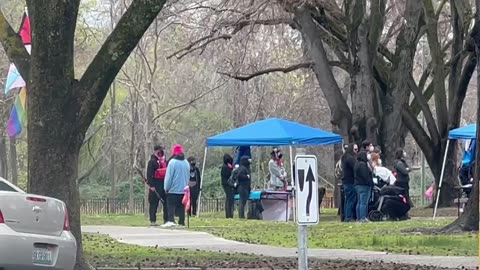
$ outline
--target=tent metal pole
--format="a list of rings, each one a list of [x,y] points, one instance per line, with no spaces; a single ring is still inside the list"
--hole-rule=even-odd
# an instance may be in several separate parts
[[[446,146],[443,162],[440,179],[439,181],[438,192],[436,198],[435,205],[434,209],[433,220],[435,220],[437,212],[439,199],[441,191],[441,189],[443,181],[444,174],[446,162],[448,152],[450,141],[451,140],[448,140]]]
[[[206,146],[204,151],[204,155],[202,163],[202,169],[201,176],[200,189],[198,199],[197,213],[196,214],[198,218],[200,212],[201,206],[201,202],[202,188],[204,180],[204,174],[205,170],[206,162],[208,147],[209,146]]]
[[[290,162],[290,168],[291,174],[292,192],[293,198],[292,196],[293,201],[292,199],[293,202],[295,198],[295,186],[294,175],[293,166],[294,162],[293,157],[293,153],[292,146],[289,146]],[[295,211],[294,206],[295,208],[295,203],[292,203],[293,214],[293,218],[294,222],[296,220]],[[289,202],[289,200],[287,200],[287,205]]]

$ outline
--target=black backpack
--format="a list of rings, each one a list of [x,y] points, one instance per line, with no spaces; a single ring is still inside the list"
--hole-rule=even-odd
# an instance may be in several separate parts
[[[231,174],[227,181],[227,185],[233,188],[236,188],[238,185],[238,169],[234,169]]]

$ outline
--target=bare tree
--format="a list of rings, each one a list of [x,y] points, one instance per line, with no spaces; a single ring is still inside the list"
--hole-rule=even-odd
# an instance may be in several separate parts
[[[83,258],[80,222],[79,192],[76,181],[78,172],[78,162],[79,152],[84,140],[86,132],[102,103],[114,78],[144,33],[163,7],[166,1],[133,1],[82,76],[79,80],[75,79],[74,66],[74,38],[80,1],[36,1],[27,1],[32,24],[32,55],[28,54],[19,37],[12,28],[1,11],[0,16],[0,41],[9,58],[13,60],[28,85],[29,93],[27,99],[28,107],[28,163],[29,191],[34,193],[48,195],[61,199],[67,203],[73,232],[78,242],[77,269],[87,269]]]

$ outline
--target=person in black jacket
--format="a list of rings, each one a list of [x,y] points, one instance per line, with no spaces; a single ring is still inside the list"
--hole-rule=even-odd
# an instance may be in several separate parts
[[[238,182],[238,186],[237,188],[239,195],[240,199],[239,210],[239,219],[245,219],[245,207],[250,195],[251,185],[251,173],[250,168],[251,160],[249,156],[242,156],[240,160],[240,165],[237,169],[236,173]]]
[[[191,207],[188,212],[189,217],[190,216],[196,216],[197,212],[198,201],[198,197],[200,192],[201,184],[201,174],[199,169],[196,165],[196,160],[194,157],[190,157],[186,159],[189,162],[190,166],[190,189],[191,203]]]
[[[363,222],[367,221],[368,209],[368,203],[370,198],[373,185],[374,185],[372,173],[368,165],[369,159],[368,155],[366,151],[361,151],[358,155],[357,162],[354,168],[355,176],[354,183],[357,196],[357,203],[356,212],[358,221]]]
[[[408,165],[405,160],[406,156],[406,153],[402,148],[398,148],[395,153],[394,170],[396,174],[396,178],[395,185],[404,189],[405,191],[405,195],[411,207],[413,207],[413,203],[411,201],[409,193],[409,186],[410,176],[409,178],[410,169]]]
[[[167,199],[166,193],[164,189],[164,173],[159,173],[160,169],[166,170],[167,164],[165,160],[164,151],[161,146],[155,146],[154,151],[147,165],[147,179],[149,187],[149,193],[148,197],[149,205],[149,213],[151,226],[157,226],[156,219],[157,210],[159,205],[160,200],[162,202],[163,210],[163,218],[165,224],[168,216],[167,209]]]
[[[358,153],[358,144],[349,144],[346,149],[341,159],[343,176],[342,179],[342,183],[344,191],[344,208],[345,222],[350,222],[354,220],[354,216],[356,201],[357,200],[356,196],[355,185],[354,187],[355,176],[356,153]]]
[[[226,218],[233,218],[234,204],[234,200],[235,192],[234,188],[228,185],[227,182],[231,175],[233,170],[233,158],[228,154],[224,154],[223,161],[223,165],[221,169],[221,184],[224,190],[226,196],[225,203],[225,210]]]

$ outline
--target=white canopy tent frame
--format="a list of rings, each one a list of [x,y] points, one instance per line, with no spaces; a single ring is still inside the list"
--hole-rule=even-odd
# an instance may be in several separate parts
[[[449,131],[449,137],[446,146],[444,155],[443,160],[442,168],[440,177],[438,189],[435,201],[434,211],[433,216],[433,220],[435,220],[437,214],[438,206],[444,175],[447,158],[449,148],[451,140],[473,140],[477,139],[476,136],[476,124],[472,124],[470,125],[455,129]],[[475,147],[480,147],[479,145]]]
[[[439,199],[441,191],[441,189],[443,181],[444,174],[446,162],[448,151],[450,142],[450,138],[447,142],[443,160],[442,168],[441,173],[438,190],[435,202],[433,218],[433,220],[435,220],[437,212]]]

